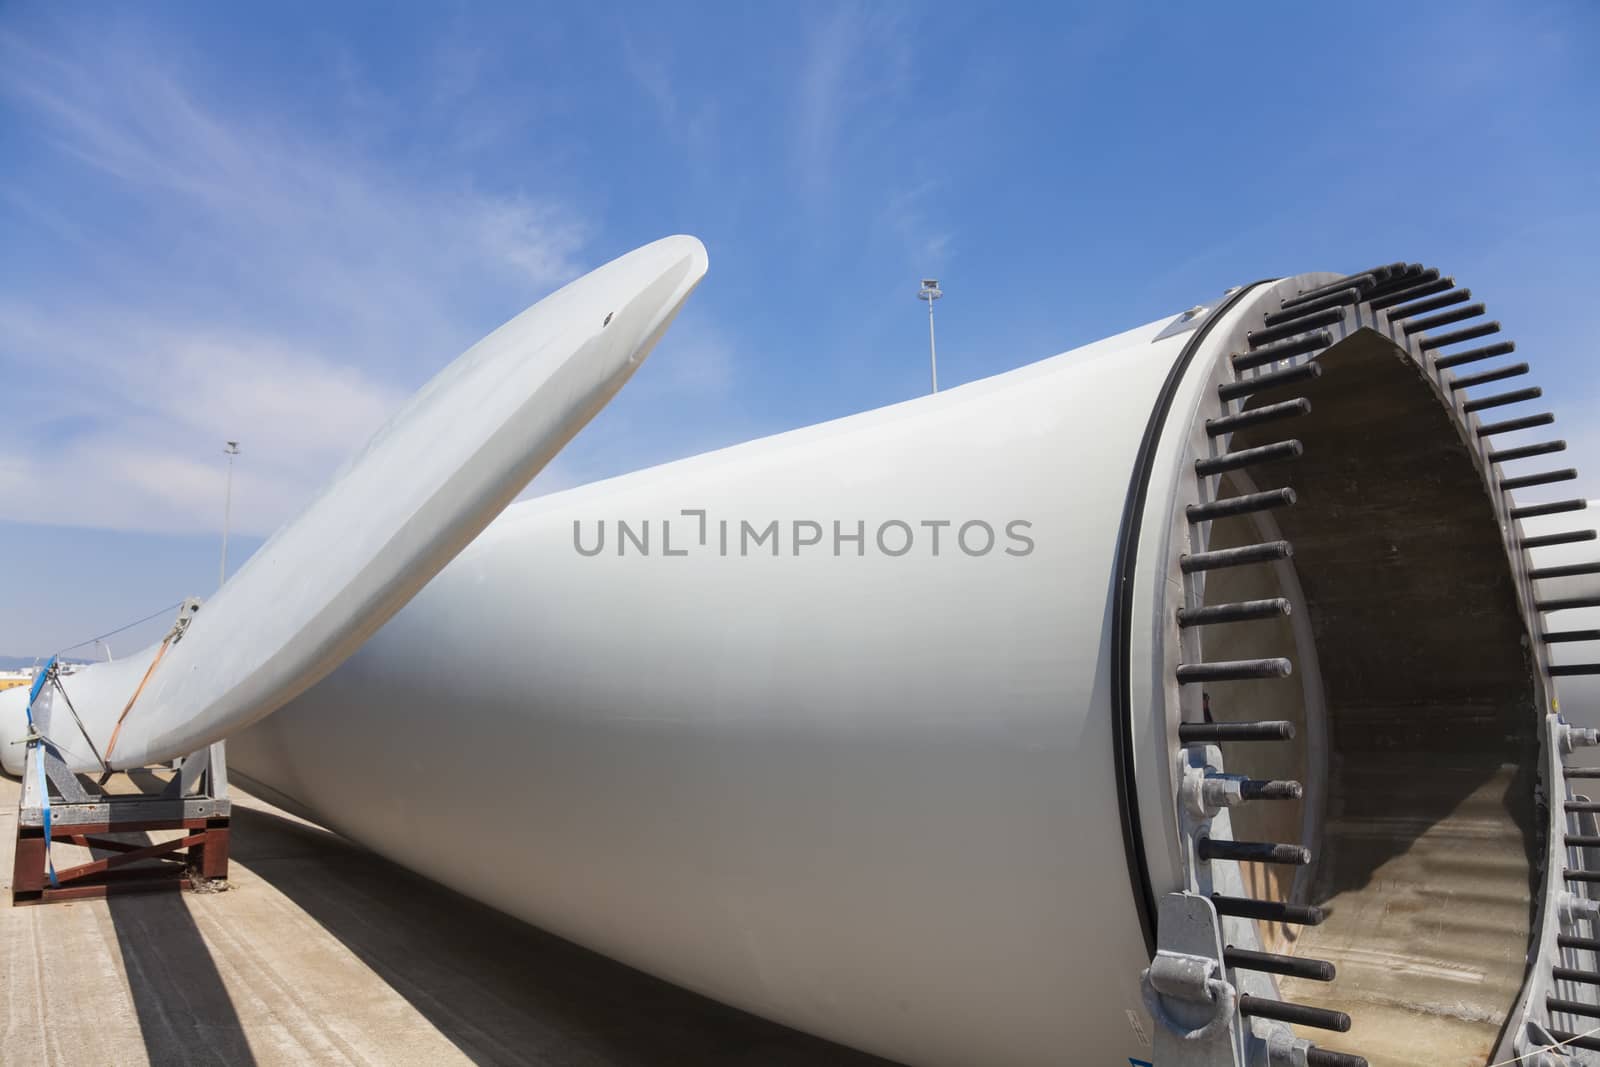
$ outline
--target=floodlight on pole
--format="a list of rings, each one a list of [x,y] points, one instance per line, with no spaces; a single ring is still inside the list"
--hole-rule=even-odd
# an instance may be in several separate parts
[[[937,393],[937,369],[933,309],[934,301],[944,296],[937,279],[923,278],[917,298],[926,302],[928,307],[932,392]]]
[[[239,453],[238,441],[227,441],[223,453],[228,456],[225,499],[224,523],[222,533],[221,558],[219,569],[219,589],[226,579],[226,570],[228,535],[231,516],[231,487],[234,459]]]

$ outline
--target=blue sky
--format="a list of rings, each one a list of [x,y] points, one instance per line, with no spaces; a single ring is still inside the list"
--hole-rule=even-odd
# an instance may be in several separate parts
[[[914,396],[926,389],[926,330],[916,279],[938,275],[941,384],[982,378],[1181,309],[1257,277],[1416,259],[1439,265],[1474,289],[1534,363],[1593,497],[1600,494],[1592,273],[1600,240],[1600,7],[1572,4],[1162,5],[1132,12],[1119,5],[639,5],[61,5],[0,5],[0,364],[8,417],[0,425],[0,558],[6,559],[0,654],[45,653],[215,586],[226,437],[243,441],[235,486],[235,561],[261,542],[409,392],[476,339],[560,283],[630,248],[674,231],[698,234],[711,252],[711,274],[644,370],[535,484],[543,492]]]

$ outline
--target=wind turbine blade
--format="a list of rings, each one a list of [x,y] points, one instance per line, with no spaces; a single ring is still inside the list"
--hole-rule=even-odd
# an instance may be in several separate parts
[[[705,250],[695,237],[674,236],[652,243],[601,267],[534,305],[468,350],[415,395],[297,517],[286,524],[193,617],[178,639],[112,663],[83,668],[62,681],[94,744],[62,713],[42,727],[74,769],[97,770],[96,747],[114,768],[143,765],[193,751],[266,715],[324,676],[353,652],[477,535],[617,392],[646,356],[708,268]]]

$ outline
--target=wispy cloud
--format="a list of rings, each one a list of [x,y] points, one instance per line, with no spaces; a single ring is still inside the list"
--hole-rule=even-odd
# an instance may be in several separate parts
[[[293,511],[315,484],[366,438],[403,399],[403,392],[360,369],[237,325],[213,329],[100,307],[86,320],[39,314],[10,301],[0,303],[0,332],[10,347],[41,354],[53,362],[49,376],[11,382],[11,416],[0,430],[0,448],[12,459],[0,472],[0,491],[8,518],[55,524],[192,531],[216,525],[223,485],[222,441],[237,436],[247,443],[239,468],[238,528],[264,533]]]
[[[936,271],[943,268],[951,256],[953,235],[949,229],[935,220],[936,212],[934,204],[939,190],[939,182],[928,180],[907,188],[892,192],[881,214],[882,223],[904,244],[908,257],[924,271]]]
[[[911,54],[901,17],[891,9],[843,5],[815,22],[806,50],[797,86],[794,135],[796,166],[805,194],[820,202],[834,184],[841,145],[850,138],[883,129],[887,117],[881,109],[902,99],[910,88]]]
[[[34,144],[29,158],[63,175],[74,192],[56,196],[39,180],[8,193],[0,203],[12,230],[79,245],[96,276],[49,277],[0,303],[0,366],[25,416],[0,423],[0,491],[7,519],[123,528],[186,529],[216,525],[223,467],[216,453],[225,437],[245,441],[236,526],[255,533],[272,530],[419,383],[486,329],[579,272],[590,224],[572,205],[531,185],[482,189],[463,167],[399,171],[310,127],[227,109],[190,79],[177,51],[106,34],[91,53],[48,52],[10,34],[0,34],[0,96],[11,125]],[[437,100],[459,96],[478,57],[460,48],[444,61]],[[99,242],[94,213],[120,212],[120,241]]]
[[[691,151],[691,159],[702,160],[712,146],[716,119],[716,104],[713,99],[688,96],[680,91],[673,78],[668,56],[657,46],[648,46],[624,28],[621,34],[624,68],[654,108],[660,123],[671,141]]]

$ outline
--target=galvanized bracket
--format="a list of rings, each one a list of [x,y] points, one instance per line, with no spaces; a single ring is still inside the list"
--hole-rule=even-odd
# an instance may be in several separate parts
[[[1194,330],[1208,319],[1219,303],[1215,301],[1208,305],[1196,305],[1177,315],[1152,341],[1153,343]]]
[[[141,824],[158,821],[225,818],[230,815],[231,805],[227,797],[225,742],[217,742],[182,759],[178,772],[159,794],[108,794],[102,791],[88,792],[79,776],[70,772],[48,741],[32,746],[26,758],[18,815],[21,827],[42,828],[43,807],[34,760],[43,759],[47,778],[60,799],[52,800],[52,821],[58,828],[85,824]]]
[[[1307,1067],[1314,1044],[1296,1037],[1288,1025],[1256,1017],[1247,1021],[1238,1012],[1239,989],[1229,980],[1224,958],[1220,920],[1209,898],[1196,893],[1172,893],[1163,898],[1158,907],[1158,952],[1140,978],[1147,1010],[1155,1023],[1154,1062],[1179,1067]]]
[[[1204,1067],[1243,1067],[1242,1049],[1236,991],[1226,977],[1218,918],[1211,901],[1195,893],[1172,893],[1161,899],[1158,909],[1158,952],[1140,978],[1146,1006],[1155,1024],[1154,1059],[1156,1063]]]
[[[87,803],[91,801],[91,797],[76,774],[70,771],[54,744],[47,740],[43,740],[31,750],[34,756],[43,759],[46,776],[50,784],[55,786],[64,801],[70,803]],[[36,781],[36,776],[26,776]]]

